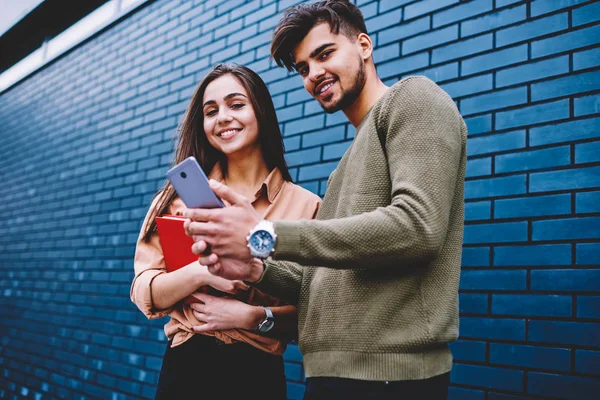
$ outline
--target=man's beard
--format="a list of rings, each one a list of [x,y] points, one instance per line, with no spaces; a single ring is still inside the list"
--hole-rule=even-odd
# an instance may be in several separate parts
[[[365,70],[364,61],[359,57],[359,69],[356,77],[350,89],[342,91],[342,96],[340,100],[335,104],[328,106],[320,103],[323,110],[327,113],[331,114],[344,109],[348,107],[354,103],[360,94],[364,87],[366,79],[365,76]],[[337,82],[340,82],[339,77]]]

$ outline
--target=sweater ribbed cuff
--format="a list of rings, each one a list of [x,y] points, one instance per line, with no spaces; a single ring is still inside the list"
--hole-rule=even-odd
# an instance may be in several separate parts
[[[275,250],[272,257],[277,260],[295,260],[301,257],[301,221],[275,221],[274,224],[275,232],[277,236],[277,240]]]

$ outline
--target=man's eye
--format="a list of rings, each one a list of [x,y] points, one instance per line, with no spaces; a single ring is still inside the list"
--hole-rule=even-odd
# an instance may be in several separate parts
[[[308,68],[302,68],[298,70],[299,74],[303,76],[307,74],[308,72]]]
[[[329,51],[327,51],[321,54],[320,59],[324,59],[328,57],[333,51],[331,50]]]

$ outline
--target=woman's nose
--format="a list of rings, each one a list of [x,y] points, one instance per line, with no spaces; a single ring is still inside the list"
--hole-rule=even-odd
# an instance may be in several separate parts
[[[219,110],[218,117],[218,122],[220,123],[224,123],[229,122],[233,119],[232,118],[226,110]]]

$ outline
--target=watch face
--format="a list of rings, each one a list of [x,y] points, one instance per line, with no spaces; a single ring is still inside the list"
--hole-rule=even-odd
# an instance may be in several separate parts
[[[274,321],[269,319],[267,320],[265,320],[261,325],[259,329],[262,332],[267,332],[272,329],[274,325]]]
[[[254,232],[250,238],[249,242],[252,247],[256,250],[260,252],[268,252],[274,247],[274,243],[273,238],[270,233],[264,230],[260,230],[255,232]]]

